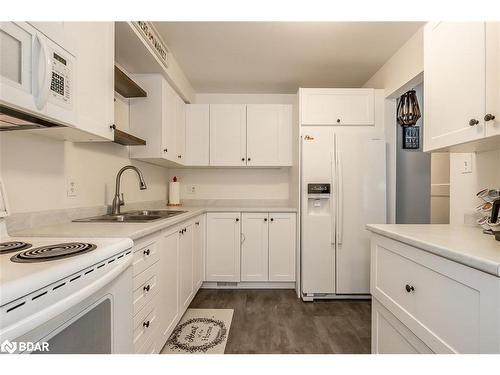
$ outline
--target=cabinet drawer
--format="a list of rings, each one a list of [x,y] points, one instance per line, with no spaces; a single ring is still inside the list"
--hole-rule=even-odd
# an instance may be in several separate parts
[[[153,336],[148,340],[144,343],[145,344],[134,353],[138,354],[157,354],[160,352],[158,340]]]
[[[153,296],[158,292],[159,280],[159,262],[157,262],[138,275],[134,277],[133,284],[133,297],[134,315],[138,313],[148,302],[152,300]]]
[[[485,343],[498,342],[498,330],[497,323],[493,324],[494,334],[488,333],[487,325],[495,321],[492,316],[495,309],[488,311],[493,305],[495,288],[489,275],[390,239],[374,235],[372,242],[371,292],[382,304],[407,326],[435,352],[444,353],[478,353],[485,349]]]
[[[135,315],[133,322],[134,329],[133,334],[134,351],[137,353],[146,343],[148,340],[152,339],[156,342],[156,335],[158,331],[159,323],[159,319],[157,299],[155,295],[152,300],[142,309]]]
[[[372,354],[430,354],[434,352],[427,346],[390,312],[385,308],[374,298],[372,300]]]
[[[143,242],[139,245],[134,247],[133,266],[133,275],[135,276],[139,274],[145,270],[159,260],[158,241],[156,239],[152,240]]]

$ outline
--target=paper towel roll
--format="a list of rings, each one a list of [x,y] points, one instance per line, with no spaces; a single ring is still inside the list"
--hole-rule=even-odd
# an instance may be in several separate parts
[[[176,205],[180,204],[180,182],[176,181],[178,182],[170,182],[169,185],[169,204],[172,205]]]

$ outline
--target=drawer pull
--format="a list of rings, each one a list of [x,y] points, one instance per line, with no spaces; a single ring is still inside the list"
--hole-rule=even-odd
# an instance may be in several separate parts
[[[146,285],[148,286],[144,286],[143,289],[145,292],[149,292],[150,288],[150,285]]]
[[[408,284],[407,285],[406,283],[405,288],[408,293],[411,293],[415,291],[415,290],[414,286],[412,286]]]
[[[150,254],[150,249],[146,249],[148,250],[144,250],[143,253],[144,255],[149,256]]]
[[[148,328],[149,328],[150,322],[149,320],[143,323],[143,327]]]

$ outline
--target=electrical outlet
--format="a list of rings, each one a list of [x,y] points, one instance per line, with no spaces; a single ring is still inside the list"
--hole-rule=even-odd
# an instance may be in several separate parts
[[[187,188],[187,193],[190,194],[196,194],[196,186],[194,185],[187,185],[186,190]]]
[[[469,153],[464,155],[462,161],[461,173],[464,174],[472,173],[472,154]]]
[[[77,186],[75,180],[71,178],[68,178],[67,181],[67,197],[76,197],[77,195]]]

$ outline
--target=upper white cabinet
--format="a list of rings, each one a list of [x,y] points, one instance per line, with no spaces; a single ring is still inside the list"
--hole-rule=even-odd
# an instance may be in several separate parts
[[[374,89],[318,89],[300,89],[301,125],[374,125]]]
[[[498,37],[498,24],[489,24],[482,22],[466,22],[462,23],[444,22],[430,22],[424,28],[424,69],[425,73],[424,96],[424,151],[442,150],[447,149],[453,151],[476,151],[495,144],[486,137],[499,134],[498,117],[498,52],[499,48]]]
[[[292,105],[277,105],[273,104],[259,105],[248,105],[247,107],[247,130],[246,134],[247,144],[247,165],[252,166],[286,166],[292,164],[292,149],[291,145],[292,137]]]
[[[185,104],[160,74],[137,74],[132,77],[147,93],[147,97],[130,99],[130,129],[133,134],[147,141],[145,146],[135,146],[130,149],[131,158],[139,159],[150,163],[168,166],[182,164],[183,160],[185,136]]]
[[[500,135],[500,23],[496,22],[486,23],[486,114],[495,116],[495,118],[486,122],[486,137]]]
[[[77,112],[77,123],[79,127],[89,132],[111,140],[114,138],[113,131],[111,127],[114,123],[114,22],[72,22],[66,23],[66,27],[73,29],[78,37],[76,98]]]
[[[180,163],[184,163],[185,159],[186,141],[186,105],[180,97],[176,95],[175,101],[176,103],[175,121],[176,125],[176,147],[177,157]]]
[[[241,226],[240,213],[208,213],[206,217],[207,232],[206,257],[206,281],[215,281],[240,282],[240,233]]]
[[[186,140],[185,161],[186,165],[195,166],[205,166],[209,165],[209,144],[210,108],[208,104],[188,104],[186,107],[186,131],[185,129]]]
[[[210,165],[221,166],[237,166],[246,165],[246,105],[234,104],[219,104],[215,105],[210,105]]]

